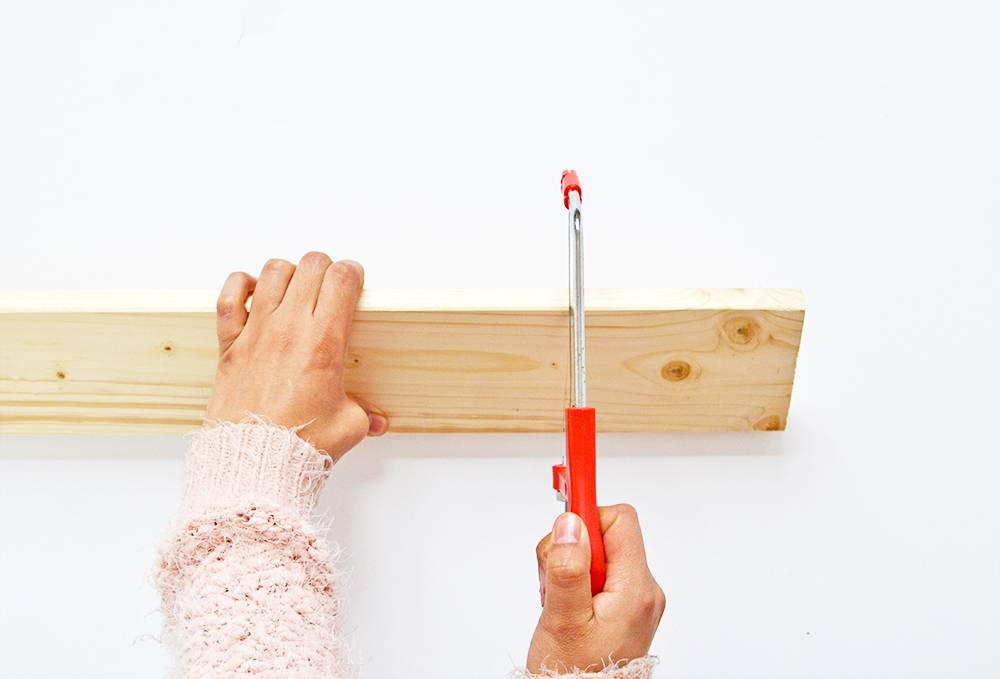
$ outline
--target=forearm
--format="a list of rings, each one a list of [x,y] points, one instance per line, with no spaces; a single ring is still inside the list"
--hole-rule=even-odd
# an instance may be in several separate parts
[[[347,651],[339,634],[337,577],[326,546],[309,523],[309,516],[328,473],[330,459],[285,428],[261,424],[224,424],[204,428],[192,440],[185,466],[185,492],[180,519],[163,545],[156,579],[166,619],[167,636],[175,649],[180,677],[229,677],[241,674],[288,678],[347,676]]]

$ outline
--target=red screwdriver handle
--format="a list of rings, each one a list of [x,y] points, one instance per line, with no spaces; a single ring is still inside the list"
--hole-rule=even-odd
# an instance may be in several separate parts
[[[563,170],[561,178],[561,190],[564,200],[564,205],[568,210],[569,206],[569,193],[576,190],[582,203],[582,191],[577,173],[573,170]]]
[[[566,496],[568,511],[580,516],[587,528],[591,552],[591,591],[594,596],[603,590],[606,574],[605,553],[596,496],[596,425],[594,408],[584,407],[571,407],[566,409],[566,464],[553,466],[553,481],[555,489]]]

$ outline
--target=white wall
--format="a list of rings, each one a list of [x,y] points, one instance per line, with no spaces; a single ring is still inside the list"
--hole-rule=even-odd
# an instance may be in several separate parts
[[[663,677],[995,677],[1000,675],[1000,464],[996,440],[1000,193],[999,9],[994,2],[892,2],[452,3],[251,2],[23,2],[0,7],[0,289],[217,287],[227,272],[317,248],[364,262],[370,286],[564,286],[563,214],[556,186],[561,168],[575,166],[584,182],[590,284],[597,287],[688,286],[798,286],[806,291],[808,311],[788,431],[780,434],[605,436],[599,442],[601,497],[639,507],[655,573],[669,595],[668,611],[654,645]],[[367,679],[500,677],[522,660],[538,609],[533,544],[559,510],[548,487],[549,465],[562,454],[560,436],[395,436],[366,443],[339,466],[322,502],[352,568],[350,631]],[[158,641],[159,615],[149,576],[156,544],[178,499],[183,441],[171,438],[7,438],[0,441],[0,672],[4,677],[163,678],[169,661]]]

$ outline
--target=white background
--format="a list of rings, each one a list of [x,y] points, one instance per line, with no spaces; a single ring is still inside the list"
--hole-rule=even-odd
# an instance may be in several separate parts
[[[256,269],[270,256],[296,258],[312,247],[365,263],[370,287],[548,287],[564,285],[564,219],[557,186],[563,166],[578,168],[584,185],[589,284],[596,287],[787,286],[805,290],[808,309],[788,431],[776,434],[615,435],[599,440],[601,500],[635,503],[643,522],[653,570],[669,596],[668,610],[654,645],[662,677],[995,677],[1000,675],[1000,458],[996,439],[1000,194],[1000,10],[991,2],[858,2],[440,3],[198,2],[10,2],[0,10],[0,289],[215,288],[230,269]],[[338,467],[321,503],[352,569],[349,630],[366,679],[497,677],[522,661],[538,610],[533,544],[559,510],[547,483],[562,446],[560,435],[406,436],[366,442]],[[170,671],[150,576],[156,545],[178,501],[183,443],[179,438],[5,438],[0,444],[0,672],[4,677],[163,678]]]

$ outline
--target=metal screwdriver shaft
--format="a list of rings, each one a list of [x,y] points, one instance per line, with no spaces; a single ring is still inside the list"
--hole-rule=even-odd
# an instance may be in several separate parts
[[[569,305],[572,341],[573,385],[573,395],[571,405],[578,407],[585,407],[587,403],[585,317],[582,220],[581,211],[581,196],[579,190],[569,190],[568,195],[569,261]]]

